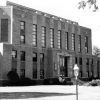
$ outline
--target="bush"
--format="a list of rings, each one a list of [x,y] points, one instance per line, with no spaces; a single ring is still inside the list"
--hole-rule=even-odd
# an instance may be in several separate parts
[[[43,80],[45,81],[43,82],[45,86],[46,85],[56,85],[60,84],[59,81],[59,79],[57,78],[48,78]]]
[[[42,79],[37,79],[39,80],[34,80],[36,85],[43,85],[44,84],[44,80]]]
[[[100,80],[93,80],[90,82],[88,82],[83,85],[90,86],[100,86]]]
[[[92,79],[84,77],[80,78],[78,78],[82,81],[87,82],[91,80],[92,80]]]
[[[50,78],[44,79],[44,85],[73,85],[73,84],[70,79],[63,78],[59,77],[60,78]]]
[[[9,71],[7,75],[9,83],[9,85],[19,85],[19,79],[20,81],[18,74],[14,71]]]
[[[35,84],[35,80],[34,83],[30,78],[24,77],[26,78],[21,78],[20,81],[20,85],[23,86],[28,86],[34,84]]]
[[[24,86],[35,85],[36,84],[36,80],[31,80],[31,79],[26,77],[22,78],[19,78],[18,74],[14,71],[9,71],[7,75],[8,79],[9,80],[5,83],[4,84],[4,85],[8,84],[6,85],[15,86]]]
[[[100,80],[92,80],[91,85],[94,86],[100,86]]]

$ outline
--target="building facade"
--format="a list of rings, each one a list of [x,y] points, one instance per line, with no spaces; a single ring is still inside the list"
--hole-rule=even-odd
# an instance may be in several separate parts
[[[27,77],[29,78],[38,80],[39,79],[53,78],[61,76],[65,77],[69,77],[71,78],[74,76],[73,71],[74,64],[78,63],[79,71],[79,77],[88,77],[88,78],[92,76],[96,77],[100,77],[100,62],[99,58],[96,58],[92,56],[92,48],[91,33],[91,29],[81,26],[76,22],[75,22],[62,18],[33,9],[9,2],[7,2],[7,6],[3,7],[0,7],[0,80],[7,80],[7,73],[12,70],[17,72],[20,78],[21,77]]]

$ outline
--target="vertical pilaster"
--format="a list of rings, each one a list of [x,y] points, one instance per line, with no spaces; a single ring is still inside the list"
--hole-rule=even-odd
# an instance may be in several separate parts
[[[68,77],[72,77],[73,75],[73,60],[74,60],[73,56],[70,56],[69,60],[67,61],[69,62],[68,65]]]
[[[39,52],[38,51],[37,56],[37,79],[40,79],[40,53],[39,53],[40,52],[42,48],[41,47],[41,35],[42,37],[41,32],[42,20],[41,15],[37,15],[37,39],[38,43],[37,41],[37,46]]]
[[[59,48],[57,46],[58,36],[57,32],[58,34],[58,21],[56,20],[54,20],[54,45],[55,49]]]
[[[61,22],[61,29],[62,31],[61,36],[62,34],[61,41],[62,41],[61,44],[62,42],[61,46],[62,44],[62,49],[65,50],[65,23],[63,22]]]
[[[25,66],[25,76],[32,79],[33,77],[33,67],[35,67],[31,65],[33,65],[32,62],[32,52],[31,48],[26,48],[26,57],[25,61],[26,59],[25,63],[26,61]]]
[[[17,72],[20,78],[20,48],[18,48],[17,51]]]

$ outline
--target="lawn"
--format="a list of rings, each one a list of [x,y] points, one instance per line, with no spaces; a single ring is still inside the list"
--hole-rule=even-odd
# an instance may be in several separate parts
[[[64,85],[41,85],[39,86],[35,86],[19,87],[0,87],[0,100],[9,100],[14,99],[23,100],[21,99],[26,100],[76,100],[76,89],[75,85],[70,86]],[[96,87],[88,86],[78,86],[78,96],[79,100],[100,100],[100,86],[94,86]]]

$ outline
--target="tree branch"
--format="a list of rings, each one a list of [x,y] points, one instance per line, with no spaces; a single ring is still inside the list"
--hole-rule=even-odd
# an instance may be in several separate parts
[[[97,5],[97,1],[95,0],[90,0],[84,1],[85,0],[79,2],[79,4],[78,9],[82,9],[80,8],[84,9],[87,5],[88,4],[91,6],[89,7],[90,9],[92,5],[94,8],[93,12],[96,12],[99,8]]]

